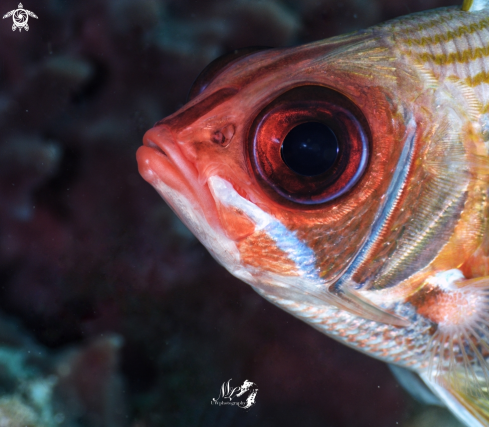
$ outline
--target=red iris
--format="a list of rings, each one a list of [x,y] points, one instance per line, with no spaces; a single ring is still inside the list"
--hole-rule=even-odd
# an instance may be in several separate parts
[[[315,205],[330,201],[348,192],[359,180],[367,165],[370,133],[366,119],[360,110],[350,99],[336,91],[322,86],[305,85],[290,90],[278,97],[260,112],[251,126],[249,137],[249,151],[250,162],[258,180],[269,194],[280,202],[288,201],[299,204]],[[318,152],[318,156],[324,156],[324,167],[318,169],[317,159],[311,158],[312,148]],[[283,157],[285,147],[291,153],[288,158]],[[302,163],[300,158],[296,159],[290,156],[304,156]],[[301,138],[300,132],[310,132]],[[319,125],[305,126],[306,122]],[[326,135],[320,135],[322,127]],[[310,162],[310,173],[308,173],[308,162]]]

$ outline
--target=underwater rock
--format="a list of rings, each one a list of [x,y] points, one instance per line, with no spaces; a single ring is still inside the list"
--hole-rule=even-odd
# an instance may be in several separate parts
[[[27,220],[32,217],[34,208],[33,197],[33,191],[49,179],[57,170],[61,157],[60,147],[53,141],[44,141],[37,136],[22,136],[18,135],[7,139],[0,146],[0,207],[5,213],[19,220]]]
[[[155,26],[160,20],[163,9],[163,3],[156,0],[140,0],[136,2],[132,0],[113,0],[109,2],[109,13],[112,19],[111,24],[114,31],[122,34],[136,30],[145,31]]]
[[[50,126],[53,120],[59,119],[59,115],[64,113],[69,105],[72,97],[90,77],[94,71],[88,61],[73,57],[61,55],[50,57],[38,64],[30,66],[31,70],[27,71],[23,83],[18,85],[12,92],[12,97],[9,101],[3,115],[0,116],[0,124],[11,131],[17,127],[22,128],[31,127],[36,128]]]
[[[226,23],[227,27],[227,33],[224,38],[225,42],[224,46],[228,49],[262,45],[267,46],[286,46],[295,40],[301,25],[299,17],[295,15],[281,4],[277,2],[270,1],[266,2],[258,1],[238,1],[221,3],[215,10],[213,18]]]
[[[37,414],[29,407],[16,397],[10,397],[8,398],[0,398],[0,425],[3,427],[40,427],[43,425],[39,422]]]
[[[123,385],[119,372],[119,354],[122,341],[120,337],[115,335],[99,338],[86,344],[57,351],[49,351],[38,344],[13,320],[0,316],[0,426],[15,427],[53,427],[57,426],[76,427],[83,425],[94,427],[124,426],[126,422],[126,408],[123,396]]]
[[[54,392],[64,408],[63,413],[68,423],[81,419],[85,419],[88,426],[95,427],[123,427],[126,423],[126,415],[123,393],[123,383],[118,371],[118,357],[122,342],[121,337],[113,335],[106,337],[101,337],[83,347],[72,350],[61,356],[56,366],[55,371],[57,380]]]

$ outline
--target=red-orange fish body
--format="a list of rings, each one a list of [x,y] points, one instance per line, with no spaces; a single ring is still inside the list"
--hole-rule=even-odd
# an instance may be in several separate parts
[[[466,1],[462,8],[447,8],[405,17],[360,32],[294,48],[237,52],[211,65],[195,83],[189,103],[147,132],[138,154],[139,170],[222,265],[268,299],[328,335],[370,355],[417,372],[433,392],[468,426],[489,426],[489,241],[488,218],[489,144],[489,9],[486,0]]]

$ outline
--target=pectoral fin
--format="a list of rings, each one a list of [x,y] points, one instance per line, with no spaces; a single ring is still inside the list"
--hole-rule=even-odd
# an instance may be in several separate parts
[[[378,305],[368,299],[368,294],[365,296],[348,284],[343,284],[342,288],[338,289],[331,287],[328,289],[320,288],[314,284],[303,283],[299,287],[295,280],[286,286],[279,286],[262,282],[259,287],[254,287],[258,292],[266,297],[283,300],[299,301],[313,306],[330,305],[362,318],[384,324],[400,327],[406,327],[411,325],[410,321],[385,308]]]
[[[334,290],[332,295],[336,296],[334,303],[337,307],[363,318],[385,324],[401,327],[406,327],[410,325],[409,321],[386,309],[372,302],[365,296],[356,290],[353,287],[346,284],[339,290]]]
[[[430,389],[449,407],[460,420],[470,427],[489,426],[489,277],[465,279],[460,270],[450,270],[433,276],[427,281],[430,291],[424,295],[425,303],[418,306],[418,310],[437,324],[437,328],[426,348],[426,353],[430,366],[421,376]]]

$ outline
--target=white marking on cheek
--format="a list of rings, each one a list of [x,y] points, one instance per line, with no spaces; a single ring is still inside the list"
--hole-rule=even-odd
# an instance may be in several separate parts
[[[251,275],[242,267],[241,262],[240,255],[235,243],[220,232],[212,228],[209,224],[198,206],[191,203],[188,199],[178,192],[168,186],[163,182],[159,180],[153,184],[158,192],[167,202],[190,230],[202,243],[216,260],[235,276],[249,283],[253,281]]]
[[[262,210],[257,206],[238,194],[229,182],[217,176],[211,176],[208,181],[209,187],[214,198],[219,202],[226,206],[231,206],[244,212],[256,225],[256,230],[262,230],[268,234],[276,243],[278,248],[285,252],[288,256],[295,264],[304,277],[314,280],[320,280],[318,274],[315,264],[316,260],[314,251],[298,238],[296,232],[290,231],[279,221],[272,216]]]

